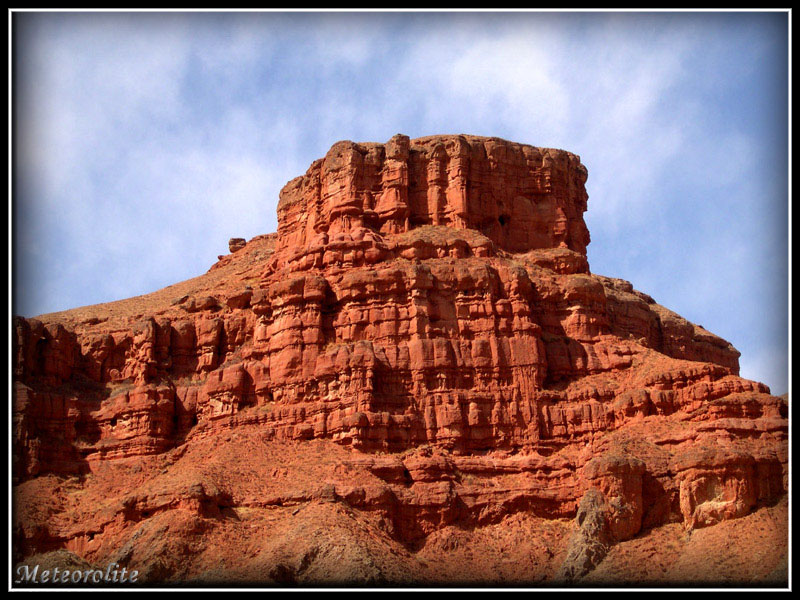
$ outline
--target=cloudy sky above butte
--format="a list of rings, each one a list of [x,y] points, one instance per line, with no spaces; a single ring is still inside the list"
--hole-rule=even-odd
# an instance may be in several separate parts
[[[143,294],[205,272],[233,237],[250,237],[276,230],[277,192],[338,140],[385,141],[399,131],[413,137],[444,133],[470,133],[574,151],[588,168],[591,271],[626,279],[667,307],[731,341],[742,352],[741,375],[767,383],[775,394],[787,391],[788,198],[787,173],[787,13],[494,13],[288,13],[110,13],[16,13],[14,26],[15,156],[15,313],[29,316]]]

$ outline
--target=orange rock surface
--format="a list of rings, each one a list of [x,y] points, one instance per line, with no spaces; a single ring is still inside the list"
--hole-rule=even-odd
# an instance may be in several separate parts
[[[659,574],[637,575],[629,565],[672,535],[677,541],[662,558],[665,582],[689,572],[693,581],[762,584],[782,580],[788,530],[777,525],[760,570],[721,573],[713,566],[668,574],[693,547],[681,537],[724,522],[745,537],[763,515],[785,515],[788,481],[787,400],[738,375],[738,353],[729,343],[673,313],[624,281],[590,273],[586,255],[587,171],[575,154],[475,136],[437,136],[413,140],[398,134],[385,144],[340,142],[280,192],[277,234],[230,240],[230,250],[206,274],[145,296],[14,321],[14,560],[30,562],[57,552],[100,566],[113,562],[141,571],[144,581],[369,584],[614,582],[659,581]],[[747,544],[714,551],[736,563]]]

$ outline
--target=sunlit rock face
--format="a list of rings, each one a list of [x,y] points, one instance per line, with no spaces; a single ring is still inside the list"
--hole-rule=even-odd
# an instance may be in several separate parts
[[[585,186],[587,172],[576,155],[560,150],[538,148],[499,140],[466,136],[437,136],[410,141],[407,136],[397,135],[385,144],[357,144],[349,141],[336,143],[324,158],[313,163],[306,174],[289,182],[281,192],[278,212],[280,247],[301,249],[333,241],[371,234],[388,235],[407,232],[422,225],[439,225],[461,230],[473,229],[487,236],[497,249],[518,252],[548,248],[568,248],[584,255],[590,237],[582,217],[587,205]]]
[[[648,529],[679,521],[692,530],[739,518],[784,496],[787,485],[787,405],[764,385],[738,377],[738,352],[727,342],[667,310],[625,281],[591,274],[586,256],[587,171],[576,154],[493,139],[455,134],[415,139],[399,134],[384,144],[339,142],[280,192],[277,234],[231,239],[229,250],[205,275],[142,297],[14,322],[14,477],[27,508],[16,516],[17,558],[65,548],[92,562],[106,561],[125,543],[132,549],[127,561],[148,570],[151,580],[198,576],[210,569],[208,556],[191,544],[210,530],[221,532],[215,551],[226,552],[259,531],[260,521],[236,543],[229,535],[228,510],[246,522],[252,508],[335,501],[378,518],[389,543],[422,545],[456,525],[476,532],[522,514],[563,524],[559,549],[543,563],[542,578],[578,579],[596,567],[611,547]],[[135,532],[156,517],[174,525],[183,549],[173,561],[144,546]],[[237,566],[245,579],[303,578],[263,548],[274,564],[259,571],[243,556]],[[225,476],[210,467],[219,454],[248,466]],[[69,500],[76,493],[105,502],[95,513]],[[287,467],[270,447],[304,459]],[[305,574],[307,582],[332,580],[312,570]],[[81,475],[79,486],[62,488],[69,475]],[[319,445],[330,448],[328,459],[314,454]]]

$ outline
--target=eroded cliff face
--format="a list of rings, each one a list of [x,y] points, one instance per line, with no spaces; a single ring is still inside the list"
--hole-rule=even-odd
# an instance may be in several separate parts
[[[593,569],[613,545],[657,526],[678,522],[690,530],[741,517],[784,496],[787,485],[787,405],[761,384],[738,377],[738,353],[730,344],[664,308],[625,281],[591,274],[586,257],[586,171],[576,154],[472,136],[438,136],[412,140],[399,134],[385,144],[341,142],[280,192],[278,234],[231,240],[230,250],[205,275],[140,298],[15,321],[14,472],[18,495],[33,505],[18,513],[15,534],[17,558],[66,547],[88,561],[103,562],[128,545],[127,563],[147,569],[151,580],[201,577],[210,563],[191,541],[231,526],[225,511],[233,511],[239,525],[248,509],[332,501],[380,520],[376,526],[391,542],[418,549],[451,527],[485,528],[522,515],[561,524],[540,579],[577,579]],[[155,555],[136,537],[165,513],[193,524],[174,534],[185,544],[181,566]],[[269,448],[330,447],[330,457],[306,468],[314,481],[286,477],[262,446],[255,451],[242,441],[254,436]],[[337,579],[304,566],[306,577],[262,547],[259,570],[238,564],[241,578],[268,581],[284,579],[316,581]],[[204,469],[203,453],[220,446],[251,466],[250,474],[221,478]],[[101,512],[74,504],[77,491],[106,498]],[[415,570],[393,572],[390,560],[378,579],[413,581]],[[53,508],[36,494],[54,485],[64,501]],[[129,471],[135,466],[161,482],[157,485]]]
[[[543,149],[499,140],[466,136],[437,136],[410,141],[407,136],[397,135],[385,144],[358,144],[348,141],[336,143],[324,158],[313,163],[306,174],[289,182],[281,192],[278,209],[280,249],[294,247],[301,251],[332,242],[358,238],[365,228],[380,235],[403,233],[422,225],[441,225],[456,229],[475,229],[488,237],[496,248],[516,252],[564,246],[585,255],[589,235],[582,216],[586,209],[587,195],[584,186],[588,173],[576,155],[561,150]],[[371,254],[379,261],[380,254]]]

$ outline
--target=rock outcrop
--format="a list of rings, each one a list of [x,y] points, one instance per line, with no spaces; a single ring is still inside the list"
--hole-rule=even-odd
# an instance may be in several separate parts
[[[386,541],[418,549],[452,527],[489,528],[520,514],[563,523],[579,515],[569,546],[564,532],[562,554],[548,549],[553,568],[542,577],[576,579],[590,571],[614,544],[675,521],[690,530],[741,517],[779,500],[788,490],[787,400],[770,395],[767,386],[738,377],[738,353],[729,343],[672,313],[624,281],[591,274],[586,255],[587,172],[576,154],[472,136],[438,136],[411,140],[399,134],[385,144],[340,142],[279,194],[277,235],[230,239],[229,250],[205,275],[143,297],[14,322],[14,477],[17,501],[26,500],[14,523],[17,559],[64,548],[95,564],[114,557],[147,571],[150,580],[227,577],[233,567],[208,567],[191,541],[259,507],[311,504],[338,524],[347,514],[321,508],[330,502],[379,519]],[[238,565],[238,575],[250,581],[341,581],[334,572],[308,570],[315,557],[335,555],[315,545],[304,560],[282,556],[276,547],[259,551],[260,567]],[[304,467],[323,479],[308,483],[286,480],[282,466],[236,442],[238,436],[303,454],[305,447],[338,448],[319,465]],[[372,547],[352,559],[350,580],[400,580],[417,572],[376,557],[387,549]],[[202,453],[222,446],[252,464],[252,472],[233,479],[206,473]],[[163,534],[167,527],[184,564],[143,552],[149,523]],[[74,506],[76,489],[107,498],[99,512]],[[362,534],[349,529],[344,544],[356,543]],[[159,489],[142,475],[158,473]]]

